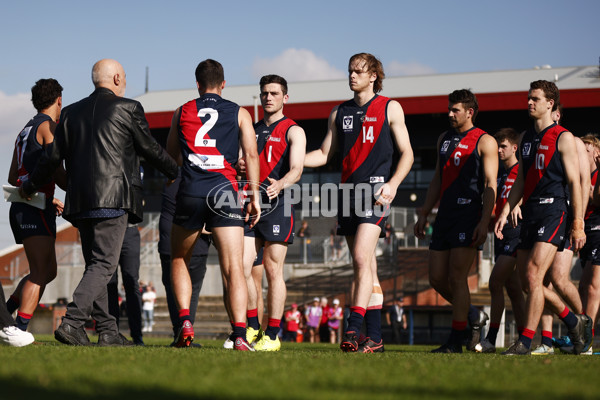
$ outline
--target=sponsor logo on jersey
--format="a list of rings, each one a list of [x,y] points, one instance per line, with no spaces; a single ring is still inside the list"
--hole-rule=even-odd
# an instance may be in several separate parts
[[[32,229],[36,229],[38,228],[36,224],[21,224],[20,227],[23,230]]]
[[[466,239],[466,235],[463,231],[463,233],[459,233],[459,240],[460,242],[464,242]]]
[[[508,183],[514,183],[515,181],[515,179],[511,179],[507,178],[506,181]]]
[[[269,136],[267,140],[268,141],[277,142],[281,142],[281,138],[279,137],[273,137]]]
[[[207,170],[218,169],[224,169],[224,155],[212,155],[192,154],[188,155],[188,159],[191,164]]]
[[[537,231],[538,236],[542,236],[544,233],[545,227],[543,226],[539,228],[538,233]]]
[[[280,231],[280,225],[273,225],[273,234],[278,235],[279,235]]]
[[[539,204],[552,204],[554,202],[554,198],[540,198],[539,200]]]
[[[469,146],[467,145],[465,145],[461,143],[459,143],[457,147],[464,149],[469,149]]]
[[[197,147],[216,147],[216,140],[214,139],[202,139]]]
[[[450,141],[448,140],[446,141],[444,141],[441,147],[441,151],[442,153],[446,153],[450,144]]]
[[[540,143],[539,148],[541,150],[548,150],[549,148],[548,146],[542,145]]]
[[[353,130],[353,116],[349,115],[351,116],[344,116],[343,118],[343,122],[342,126],[343,130]]]
[[[383,183],[384,181],[384,177],[382,176],[373,176],[371,177],[370,178],[370,183]]]
[[[472,199],[464,198],[458,198],[457,200],[457,204],[462,205],[466,205],[471,203]]]
[[[367,116],[363,119],[367,122],[377,122],[377,117],[369,117]]]
[[[600,225],[592,225],[590,229],[592,231],[596,231],[600,230]]]
[[[528,142],[523,144],[523,155],[525,156],[529,156],[530,154],[531,147],[531,143]]]

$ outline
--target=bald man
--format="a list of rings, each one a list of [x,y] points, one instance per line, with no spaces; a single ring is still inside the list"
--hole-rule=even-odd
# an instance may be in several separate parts
[[[172,180],[177,177],[177,164],[152,137],[141,104],[136,101],[124,98],[126,86],[126,77],[123,67],[116,60],[104,59],[97,62],[92,68],[92,79],[95,89],[91,95],[63,109],[55,134],[54,143],[42,156],[36,168],[20,188],[22,197],[28,197],[47,181],[53,172],[64,160],[67,177],[67,187],[63,217],[79,229],[83,254],[85,261],[85,272],[73,295],[73,300],[68,305],[66,314],[54,335],[57,340],[68,345],[90,345],[83,325],[90,316],[94,318],[99,336],[98,344],[104,346],[116,346],[133,345],[118,330],[115,318],[109,314],[106,285],[115,271],[128,222],[137,223],[142,221],[142,183],[140,173],[140,156]]]

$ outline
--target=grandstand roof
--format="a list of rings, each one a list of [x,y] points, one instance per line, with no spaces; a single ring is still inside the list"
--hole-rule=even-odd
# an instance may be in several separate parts
[[[530,82],[541,79],[554,81],[561,91],[561,101],[566,108],[577,107],[600,107],[600,71],[597,65],[554,68],[546,67],[524,70],[494,71],[394,77],[385,78],[382,95],[399,100],[407,114],[441,113],[447,111],[447,95],[455,89],[468,88],[477,95],[481,111],[525,109],[525,96]],[[337,80],[302,82],[292,82],[288,84],[290,97],[285,114],[296,120],[326,118],[334,105],[351,98],[351,92],[348,87],[347,79]],[[197,89],[193,88],[180,90],[156,91],[146,93],[136,98],[144,106],[151,128],[169,127],[173,111],[187,101],[198,97]],[[253,85],[229,86],[223,90],[223,97],[235,102],[251,111],[258,103],[259,84]]]

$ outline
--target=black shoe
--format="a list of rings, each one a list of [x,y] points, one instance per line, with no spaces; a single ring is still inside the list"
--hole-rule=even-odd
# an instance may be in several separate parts
[[[466,346],[467,350],[471,351],[475,351],[475,347],[481,340],[481,335],[482,329],[486,324],[490,317],[484,311],[480,310],[479,312],[479,316],[478,320],[471,323],[471,337],[469,341],[467,341]]]
[[[202,345],[198,343],[193,342],[189,344],[190,345],[185,347],[187,348],[194,348],[198,349],[202,348]],[[176,339],[168,346],[173,347],[177,347],[177,339]]]
[[[357,351],[360,353],[380,353],[384,352],[384,347],[383,340],[378,341],[380,342],[375,342],[369,338],[366,338],[366,340],[360,343]]]
[[[135,344],[131,341],[130,341],[121,334],[117,332],[104,332],[99,334],[98,345],[101,346],[134,346]]]
[[[573,354],[578,355],[583,351],[586,346],[586,340],[588,343],[588,349],[591,342],[591,333],[587,333],[591,328],[589,323],[589,318],[585,315],[576,315],[577,321],[576,326],[568,331],[568,335],[573,345]]]
[[[358,337],[354,331],[348,331],[343,334],[340,346],[340,349],[344,352],[357,352],[358,348]]]
[[[64,344],[76,346],[90,346],[91,343],[85,331],[83,326],[76,328],[68,324],[63,322],[57,329],[54,333],[55,339]]]
[[[501,353],[503,355],[530,355],[530,349],[529,349],[519,340],[517,340],[514,344],[510,346],[507,350]]]
[[[593,339],[593,322],[591,318],[587,315],[585,313],[583,316],[586,320],[587,322],[584,337],[584,346],[582,350],[582,353],[586,353],[591,347]]]
[[[449,354],[456,353],[462,353],[462,345],[450,343],[447,343],[431,351],[431,353],[445,353]]]

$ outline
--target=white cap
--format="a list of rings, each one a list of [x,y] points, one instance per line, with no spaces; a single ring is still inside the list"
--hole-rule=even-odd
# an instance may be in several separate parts
[[[340,303],[338,299],[337,298],[333,300],[333,304],[335,305],[339,305],[339,303]]]

